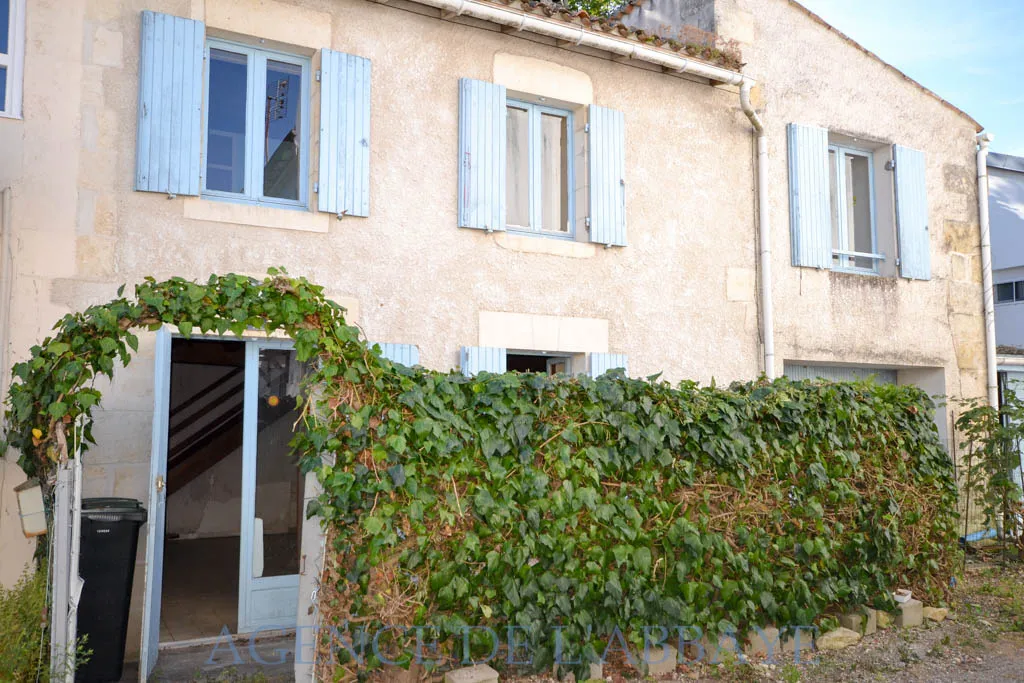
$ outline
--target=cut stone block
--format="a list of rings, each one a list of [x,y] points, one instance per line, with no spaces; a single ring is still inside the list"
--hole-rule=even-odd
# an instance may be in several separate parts
[[[865,619],[863,614],[855,612],[840,616],[839,621],[841,627],[861,634]]]
[[[747,644],[744,648],[744,654],[748,657],[762,657],[770,662],[776,657],[781,650],[779,632],[777,628],[771,626],[767,626],[760,631],[754,629],[748,633]]]
[[[865,627],[862,635],[871,635],[877,632],[878,611],[872,608],[863,605],[862,609],[865,616]]]
[[[475,666],[456,669],[446,673],[444,679],[445,683],[498,683],[499,679],[498,672],[486,665],[475,665]]]
[[[589,663],[589,680],[603,680],[604,677],[603,672],[603,665],[600,663]]]
[[[796,655],[799,650],[800,657],[807,653],[815,652],[814,637],[814,631],[808,628],[801,628],[785,635],[782,640],[782,651],[786,653]]]
[[[941,622],[946,619],[949,612],[948,608],[924,607],[923,610],[923,617],[935,622]]]
[[[877,628],[877,611],[867,607],[862,607],[855,611],[841,616],[839,620],[841,626],[848,629],[856,632],[862,635],[870,635],[876,632]]]
[[[648,670],[648,675],[657,677],[663,675],[674,672],[676,668],[678,660],[678,651],[673,647],[669,645],[661,645],[663,646],[651,647],[644,655]]]
[[[855,644],[861,639],[861,635],[856,631],[842,627],[838,628],[821,635],[816,640],[817,647],[821,650],[836,650],[845,648]]]
[[[722,663],[727,660],[744,660],[745,656],[742,648],[736,637],[732,635],[722,634],[714,646],[709,640],[707,636],[703,636],[700,642],[704,649],[704,656],[703,661],[712,664],[717,664]]]
[[[904,628],[921,626],[923,622],[923,605],[921,601],[914,599],[908,601],[899,605],[897,610],[895,622],[898,627]]]

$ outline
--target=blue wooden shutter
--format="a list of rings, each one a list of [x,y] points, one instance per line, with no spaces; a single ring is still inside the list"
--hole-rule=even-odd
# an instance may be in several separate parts
[[[625,202],[626,198],[625,173],[625,125],[623,112],[591,104],[588,115],[589,133],[588,137],[589,153],[589,221],[590,241],[610,246],[626,246],[626,215]]]
[[[380,343],[381,355],[393,362],[412,367],[419,364],[419,351],[417,346],[408,344],[384,343]]]
[[[185,195],[198,195],[200,190],[203,77],[203,61],[205,42],[205,25],[201,22],[150,11],[142,11],[136,162],[136,190]]]
[[[819,268],[832,268],[832,236],[828,131],[818,127],[789,124],[788,129],[791,238],[793,265]]]
[[[614,369],[621,368],[623,372],[628,374],[628,360],[626,354],[612,353],[590,353],[590,377],[597,378]]]
[[[928,225],[928,214],[925,161],[924,152],[894,144],[893,151],[895,182],[896,214],[899,240],[900,270],[902,277],[925,280],[930,279],[930,235]]]
[[[371,95],[370,60],[365,58],[323,48],[321,53],[320,142],[318,190],[318,207],[320,211],[333,213],[339,215],[368,216],[370,207],[369,175],[370,155],[370,117]]]
[[[460,357],[460,365],[463,375],[474,376],[480,372],[501,373],[506,372],[506,360],[507,354],[506,349],[493,347],[462,347]]]
[[[459,122],[459,182],[458,219],[460,227],[479,229],[489,231],[504,230],[506,221],[506,86],[465,78],[460,81]]]

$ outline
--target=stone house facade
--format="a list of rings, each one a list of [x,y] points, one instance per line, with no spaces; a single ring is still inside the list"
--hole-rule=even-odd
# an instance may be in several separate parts
[[[633,2],[611,21],[599,22],[542,5],[466,0],[11,0],[11,55],[0,134],[2,365],[10,367],[65,313],[112,298],[120,284],[175,275],[203,279],[213,271],[260,275],[275,265],[323,284],[367,335],[397,357],[441,370],[521,369],[586,372],[624,366],[630,375],[721,382],[767,375],[849,377],[871,375],[957,398],[985,395],[987,374],[975,158],[978,123],[790,0],[691,0],[668,7]],[[169,496],[154,487],[154,416],[177,407],[159,399],[162,380],[171,396],[194,380],[167,367],[219,367],[217,379],[257,362],[288,391],[287,347],[200,350],[172,340],[172,332],[143,335],[137,358],[106,387],[84,476],[84,495],[160,500],[177,541],[236,536],[233,561],[258,547],[261,580],[273,562],[259,535],[280,522],[283,537],[296,529],[244,506],[261,487],[240,443]],[[160,594],[152,564],[162,556],[149,526],[142,531],[126,656],[137,659],[144,641],[182,640],[144,596]],[[9,583],[23,570],[32,546],[20,537],[11,489],[21,478],[8,459],[3,476],[0,576]],[[249,620],[250,628],[305,620],[319,540],[308,522],[295,540],[300,589],[287,614]],[[655,39],[653,33],[683,34],[682,20],[719,35],[745,62],[698,45]],[[288,506],[297,508],[310,489],[267,473]],[[744,88],[764,128],[762,188],[756,134],[740,103]],[[675,20],[652,27],[641,20],[652,7]],[[244,631],[231,611],[239,596],[216,619]],[[943,437],[949,432],[949,414],[942,408],[935,417]]]

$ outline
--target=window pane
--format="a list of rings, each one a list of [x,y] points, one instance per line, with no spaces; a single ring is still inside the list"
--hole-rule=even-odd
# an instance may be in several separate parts
[[[1009,283],[996,284],[996,299],[997,303],[1014,302],[1014,283]]]
[[[839,225],[839,207],[838,184],[838,174],[836,162],[836,152],[830,149],[828,153],[829,166],[830,188],[830,200],[832,235],[832,243],[836,249],[844,249],[844,244],[840,238]],[[833,255],[833,263],[837,264],[841,261],[841,257],[837,255]]]
[[[1015,297],[1014,297],[1016,301],[1024,301],[1024,281],[1018,281],[1014,283],[1015,287]]]
[[[9,54],[9,37],[11,0],[0,0],[0,53]]]
[[[542,230],[567,233],[569,229],[568,204],[568,178],[567,121],[566,117],[548,114],[541,114],[541,146]]]
[[[295,350],[261,349],[259,353],[259,379],[256,444],[255,516],[262,520],[264,560],[263,570],[259,577],[298,574],[299,540],[303,491],[303,478],[289,446],[301,409],[297,399],[306,369],[305,365],[298,362]]]
[[[210,49],[208,125],[208,135],[206,189],[237,193],[244,193],[247,95],[247,56],[218,49]]]
[[[507,107],[507,223],[513,226],[530,227],[529,166],[529,113],[525,110],[513,107]]]
[[[6,67],[0,67],[0,111],[6,111],[6,83],[7,71]]]
[[[267,60],[267,85],[264,124],[265,141],[264,150],[264,196],[285,199],[296,200],[300,199],[300,142],[302,134],[300,113],[302,68],[298,65]]]
[[[873,244],[871,218],[870,175],[868,158],[856,155],[846,155],[846,192],[848,224],[848,236],[847,249],[865,253],[873,253]],[[874,267],[873,260],[868,258],[855,258],[853,263],[856,267],[870,269]]]

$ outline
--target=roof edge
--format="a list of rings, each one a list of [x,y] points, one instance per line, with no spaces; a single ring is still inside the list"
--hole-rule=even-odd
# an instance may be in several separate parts
[[[989,152],[987,156],[987,164],[989,167],[1018,172],[1024,172],[1024,157],[1017,156],[992,152]]]

